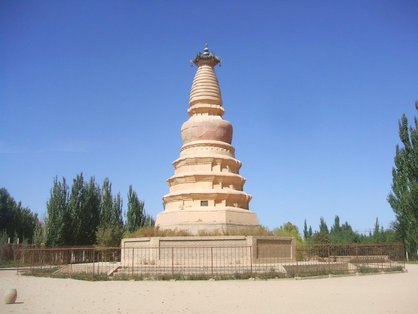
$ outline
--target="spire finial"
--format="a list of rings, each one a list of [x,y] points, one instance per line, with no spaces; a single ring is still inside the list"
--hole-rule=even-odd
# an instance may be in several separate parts
[[[221,62],[221,59],[213,53],[209,51],[208,44],[206,41],[203,51],[204,52],[199,52],[193,61],[191,62],[199,66],[205,64],[209,65],[214,66]]]
[[[208,44],[206,41],[203,51],[204,51],[203,54],[205,55],[209,55],[209,51]]]

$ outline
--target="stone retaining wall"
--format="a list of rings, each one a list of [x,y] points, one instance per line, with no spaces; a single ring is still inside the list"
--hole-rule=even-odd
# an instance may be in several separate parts
[[[185,236],[183,237],[155,237],[133,238],[123,239],[121,245],[121,263],[123,267],[134,267],[144,265],[154,265],[158,266],[179,265],[187,266],[226,265],[238,264],[243,265],[271,262],[291,262],[296,260],[296,250],[294,238],[290,237],[250,236]]]

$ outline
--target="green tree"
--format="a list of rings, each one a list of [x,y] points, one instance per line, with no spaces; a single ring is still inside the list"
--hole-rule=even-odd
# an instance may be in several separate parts
[[[74,209],[77,225],[77,228],[75,229],[76,235],[75,243],[79,245],[93,245],[96,241],[96,232],[98,228],[100,221],[100,215],[101,193],[100,187],[96,183],[94,177],[91,177],[88,183],[84,182],[82,186],[82,192],[79,194],[80,198],[80,202],[78,207]]]
[[[151,215],[147,214],[146,213],[145,221],[143,226],[146,227],[154,227],[155,225],[155,221],[153,217]]]
[[[140,228],[144,226],[146,222],[146,214],[144,208],[144,202],[139,199],[136,192],[133,190],[132,185],[129,186],[128,197],[127,222],[127,229],[129,232],[133,232]]]
[[[405,113],[399,122],[399,134],[402,146],[397,145],[394,161],[395,165],[392,171],[392,190],[388,197],[388,201],[394,212],[396,217],[394,226],[396,230],[403,242],[407,253],[410,258],[417,259],[418,241],[418,145],[418,121],[416,117],[414,119],[414,127],[409,127],[408,120]],[[418,101],[415,108],[418,109]]]
[[[32,213],[30,209],[26,207],[22,207],[21,202],[19,202],[14,209],[15,225],[15,233],[21,241],[26,241],[32,244],[34,233],[35,227],[38,221],[37,214]]]
[[[371,238],[373,240],[371,241],[377,243],[381,242],[384,242],[384,231],[383,227],[380,226],[378,218],[376,218],[375,224]]]
[[[1,233],[5,232],[8,236],[9,237],[13,237],[14,235],[14,223],[13,210],[16,205],[14,199],[13,199],[5,188],[1,188],[0,191],[0,231]]]
[[[333,227],[332,225],[329,236],[331,242],[338,243],[343,242],[342,230],[340,223],[340,219],[338,215],[335,216]]]
[[[330,233],[334,233],[337,234],[341,232],[340,219],[338,215],[335,216],[334,224],[331,228],[331,229]]]
[[[49,201],[47,203],[46,232],[46,245],[51,246],[74,245],[93,245],[96,241],[96,233],[99,223],[101,199],[101,192],[100,188],[95,182],[94,176],[86,183],[82,173],[75,177],[70,190],[64,177],[61,182],[55,177]]]
[[[70,233],[66,234],[65,241],[66,245],[81,245],[87,243],[83,243],[81,235],[83,232],[83,217],[82,219],[85,202],[86,194],[84,183],[84,178],[82,173],[75,177],[72,184],[70,196],[69,201],[69,213],[70,219],[72,223],[72,229]]]
[[[389,228],[384,230],[384,241],[387,242],[398,242],[402,240],[399,237],[399,235],[392,226],[392,227]]]
[[[109,179],[105,177],[102,187],[101,211],[100,214],[100,227],[107,227],[111,225],[112,221],[113,202],[112,189],[112,185]]]
[[[298,227],[290,222],[287,222],[280,227],[273,230],[273,234],[276,236],[290,236],[295,238],[298,243],[300,243],[302,242],[302,238],[299,231]]]
[[[119,192],[114,198],[112,192],[111,184],[108,178],[106,178],[103,183],[102,192],[101,211],[100,220],[100,224],[96,234],[96,243],[101,246],[115,246],[119,245],[121,240],[123,236],[124,229],[123,222],[123,204],[122,199]]]
[[[307,225],[306,219],[305,218],[304,223],[303,236],[305,241],[309,239],[309,231]]]
[[[5,188],[0,188],[0,233],[6,233],[8,237],[10,237],[12,241],[16,241],[18,237],[20,241],[31,242],[33,241],[34,228],[38,219],[36,214],[32,212],[29,208],[22,206],[21,202],[16,202],[12,196],[8,192]]]
[[[321,217],[320,220],[319,231],[320,233],[329,234],[329,230],[327,225],[323,217]]]
[[[314,233],[312,237],[312,241],[317,244],[321,244],[328,243],[330,242],[329,231],[328,227],[323,217],[321,217],[320,220],[319,231]]]
[[[50,197],[47,203],[46,232],[46,246],[57,246],[67,244],[65,240],[69,238],[69,235],[72,231],[72,218],[69,211],[69,188],[64,177],[60,182],[56,176],[53,182],[53,186],[50,192]]]
[[[35,244],[36,247],[41,247],[45,246],[46,242],[46,227],[45,223],[39,220],[38,220],[35,227],[34,231],[34,235],[33,244]]]
[[[114,236],[112,246],[118,246],[123,237],[124,228],[123,217],[123,202],[120,193],[117,193],[117,194],[114,198],[113,202],[112,221],[111,229],[113,230],[113,234]]]
[[[334,243],[345,243],[343,244],[355,243],[360,242],[360,235],[352,229],[351,225],[346,221],[345,223],[341,225],[337,232],[333,231],[330,232],[330,241]]]
[[[358,233],[354,232],[350,224],[347,222],[341,225],[339,216],[337,215],[335,218],[333,226],[332,226],[329,234],[329,238],[330,242],[335,243],[351,243],[358,242],[360,241],[360,237]]]
[[[111,222],[112,226],[116,226],[119,228],[123,228],[123,202],[120,193],[117,193],[113,200],[112,220]]]
[[[20,242],[26,241],[27,242],[33,242],[33,234],[38,217],[37,214],[33,213],[29,208],[23,207],[21,202],[16,203],[14,199],[5,188],[0,188],[0,232],[6,232],[8,236],[11,240],[16,241],[18,237]]]

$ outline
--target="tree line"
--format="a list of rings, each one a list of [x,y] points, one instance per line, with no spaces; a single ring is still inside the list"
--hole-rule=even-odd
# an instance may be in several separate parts
[[[127,205],[127,218],[125,223],[123,217],[123,200],[119,192],[113,194],[111,181],[107,177],[100,186],[93,177],[86,181],[82,173],[75,177],[70,188],[67,183],[65,178],[59,179],[55,177],[47,205],[47,215],[45,221],[44,233],[42,238],[46,246],[80,245],[79,246],[96,244],[104,246],[118,246],[125,232],[132,232],[144,226],[150,226],[154,224],[153,218],[145,212],[143,201],[139,200],[137,193],[129,186]]]
[[[326,244],[340,244],[363,243],[381,243],[398,242],[401,240],[395,230],[391,228],[386,229],[379,224],[378,218],[377,217],[373,230],[368,233],[361,233],[354,231],[351,225],[347,222],[341,224],[339,216],[335,216],[333,225],[329,228],[324,218],[322,216],[319,222],[318,229],[314,231],[313,230],[311,225],[308,226],[305,218],[302,234],[294,223],[288,222],[277,228],[273,229],[272,233],[277,236],[293,236],[299,244],[311,244],[315,245]]]
[[[120,193],[113,193],[112,184],[107,177],[100,186],[93,177],[86,180],[82,173],[73,178],[70,187],[65,178],[60,179],[54,178],[49,198],[46,205],[46,215],[44,221],[40,220],[37,215],[28,208],[15,201],[5,188],[0,188],[0,232],[1,244],[17,242],[34,244],[38,246],[83,246],[87,245],[118,246],[124,234],[135,231],[143,227],[154,225],[154,219],[145,210],[144,201],[140,200],[133,186],[128,187],[126,220],[123,216],[123,200]]]
[[[364,243],[399,242],[401,239],[396,233],[394,229],[390,228],[386,229],[380,225],[378,218],[376,218],[375,224],[373,230],[368,233],[361,233],[354,231],[351,225],[347,222],[341,223],[338,215],[335,217],[333,225],[329,228],[324,218],[320,217],[319,229],[313,233],[310,225],[308,229],[306,220],[304,221],[303,238],[306,242],[316,244],[325,244],[329,243],[338,244]]]
[[[14,199],[5,188],[0,188],[0,235],[2,242],[6,242],[10,241],[12,243],[18,239],[25,239],[31,243],[33,240],[35,227],[39,222],[37,215],[28,208],[22,206],[21,202],[16,202]]]

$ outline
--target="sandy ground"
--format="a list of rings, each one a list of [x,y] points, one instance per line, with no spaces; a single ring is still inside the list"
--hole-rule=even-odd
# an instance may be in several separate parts
[[[38,278],[17,275],[15,271],[0,271],[0,294],[1,298],[0,313],[177,313],[382,313],[418,313],[418,265],[407,265],[408,272],[404,273],[299,280],[291,279],[269,280],[196,281],[124,281],[90,282],[67,279]],[[4,290],[15,287],[18,292],[17,304],[3,305]]]

